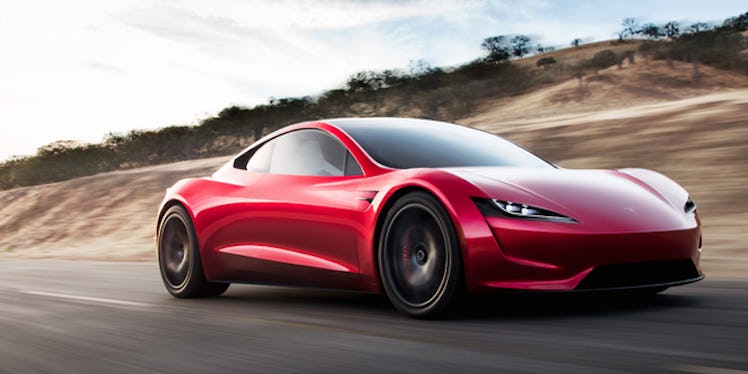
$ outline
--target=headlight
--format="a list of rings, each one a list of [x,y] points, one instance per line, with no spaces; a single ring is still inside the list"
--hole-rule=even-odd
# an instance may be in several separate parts
[[[536,220],[560,222],[578,222],[574,219],[552,211],[532,206],[525,204],[495,199],[481,199],[475,198],[474,200],[483,214],[490,216],[504,216]]]
[[[691,214],[695,213],[697,207],[695,203],[691,198],[692,197],[688,197],[687,201],[684,206],[684,212],[687,214]]]

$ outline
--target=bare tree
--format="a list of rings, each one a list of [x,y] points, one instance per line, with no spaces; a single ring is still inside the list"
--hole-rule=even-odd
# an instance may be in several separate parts
[[[530,44],[531,40],[529,36],[525,35],[516,35],[510,40],[511,50],[513,56],[521,58],[522,57],[530,52]]]
[[[680,27],[678,22],[674,21],[669,21],[663,28],[664,34],[671,42],[676,40],[680,34]],[[673,62],[672,51],[673,47],[671,45],[666,47],[666,58],[667,64],[670,68],[674,68]]]
[[[638,31],[638,33],[646,37],[651,40],[656,40],[660,38],[665,35],[661,28],[654,24],[650,23],[642,26]]]
[[[502,62],[508,60],[510,56],[510,45],[508,44],[506,36],[502,35],[498,35],[491,37],[485,38],[483,42],[482,41],[481,46],[488,54],[485,60],[492,62]]]
[[[680,26],[678,22],[674,21],[669,21],[663,28],[666,37],[671,40],[675,40],[680,34]]]
[[[726,30],[739,32],[748,31],[748,12],[740,15],[736,17],[731,17],[725,20],[722,25],[719,29],[722,30]]]
[[[687,33],[698,33],[704,31],[709,30],[713,28],[713,26],[708,23],[702,22],[696,22],[698,23],[691,24],[686,30]]]
[[[617,42],[621,43],[625,43],[626,31],[622,29],[619,29],[613,34],[617,36]]]
[[[416,60],[410,60],[408,64],[408,72],[411,77],[419,77],[427,75],[433,73],[435,70],[426,60],[422,59]]]
[[[351,75],[346,83],[347,86],[350,91],[360,92],[377,90],[386,86],[383,76],[373,71],[361,71]]]
[[[622,38],[628,37],[632,37],[638,33],[640,29],[638,22],[633,18],[629,17],[623,19],[622,24],[623,29],[621,30],[622,34]],[[618,36],[621,38],[621,35]]]

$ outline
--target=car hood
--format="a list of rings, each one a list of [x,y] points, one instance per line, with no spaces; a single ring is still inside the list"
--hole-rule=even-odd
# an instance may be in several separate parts
[[[446,170],[466,180],[485,192],[487,197],[535,206],[553,211],[575,219],[587,229],[594,227],[618,232],[639,231],[664,231],[693,228],[696,224],[694,217],[684,213],[683,207],[688,197],[687,192],[674,182],[658,173],[642,169],[608,170],[586,170],[500,167],[471,167],[467,168],[452,168]]]

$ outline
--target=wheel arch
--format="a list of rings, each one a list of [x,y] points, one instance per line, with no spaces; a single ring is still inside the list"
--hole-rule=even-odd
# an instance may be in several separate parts
[[[379,266],[378,254],[382,231],[387,214],[398,199],[412,192],[423,192],[428,194],[435,198],[444,208],[448,215],[456,234],[459,247],[459,253],[463,256],[463,261],[461,261],[462,273],[464,279],[466,272],[466,263],[464,260],[464,252],[466,249],[462,229],[453,208],[450,204],[446,203],[444,195],[435,192],[430,188],[420,184],[404,185],[390,192],[383,204],[379,210],[376,220],[374,233],[372,239],[372,251],[371,256],[377,281],[382,288],[382,281]]]
[[[192,211],[189,205],[179,196],[172,196],[165,199],[163,203],[161,203],[161,208],[158,212],[158,217],[156,220],[156,235],[158,238],[158,230],[161,229],[161,223],[167,211],[173,207],[178,206],[185,210],[191,221],[193,226],[195,225],[195,216]],[[198,239],[198,244],[200,242]]]
[[[158,214],[156,225],[156,234],[160,228],[161,222],[166,212],[171,208],[175,206],[179,206],[183,208],[187,213],[189,217],[192,221],[194,226],[194,216],[190,208],[185,202],[178,198],[172,197],[167,200],[162,204]]]

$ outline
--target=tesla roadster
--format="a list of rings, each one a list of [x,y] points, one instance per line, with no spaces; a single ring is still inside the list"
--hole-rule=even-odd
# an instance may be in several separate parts
[[[157,251],[162,278],[168,292],[179,298],[221,295],[231,283],[283,284],[383,292],[398,310],[413,317],[436,317],[455,304],[460,295],[496,290],[548,290],[557,291],[638,289],[651,293],[704,278],[698,265],[702,246],[700,224],[694,203],[682,187],[661,174],[644,169],[574,170],[560,168],[493,134],[458,125],[426,120],[394,118],[327,119],[288,126],[257,141],[208,177],[182,180],[167,190],[157,218]]]

